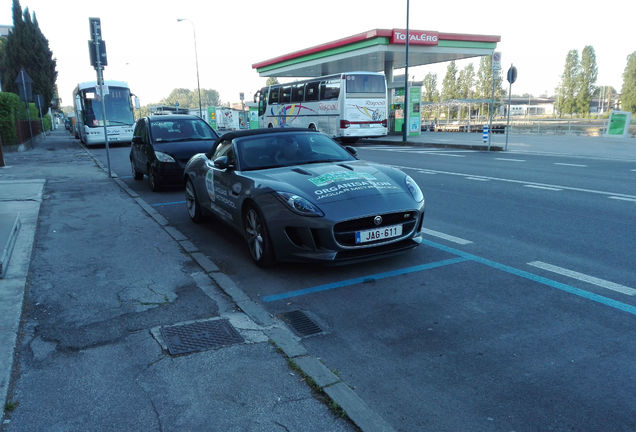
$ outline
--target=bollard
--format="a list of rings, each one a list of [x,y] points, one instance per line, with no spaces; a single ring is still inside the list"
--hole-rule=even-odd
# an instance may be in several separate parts
[[[488,140],[489,131],[489,127],[488,125],[484,125],[483,128],[483,141],[485,144]]]

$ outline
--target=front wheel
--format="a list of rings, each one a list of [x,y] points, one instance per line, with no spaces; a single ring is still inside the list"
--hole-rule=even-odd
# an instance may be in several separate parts
[[[197,223],[202,222],[204,218],[200,203],[199,203],[194,185],[191,179],[188,178],[185,189],[185,193],[186,205],[188,214],[193,222]]]
[[[136,168],[132,156],[130,159],[131,166],[131,170],[133,175],[134,180],[136,180],[138,181],[143,179],[143,173],[138,171]]]
[[[274,253],[264,220],[258,208],[254,206],[249,206],[243,216],[243,224],[245,236],[250,254],[255,263],[259,266],[263,267],[270,266],[274,261]]]
[[[148,171],[148,179],[149,185],[152,191],[157,193],[160,189],[159,179],[157,178],[157,174],[155,170],[152,166],[149,166]]]

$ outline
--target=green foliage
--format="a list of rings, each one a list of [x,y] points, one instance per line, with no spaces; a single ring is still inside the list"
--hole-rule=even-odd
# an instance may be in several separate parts
[[[24,105],[15,93],[0,92],[0,135],[4,145],[13,145],[17,144],[17,138],[16,120],[25,115],[25,109]]]
[[[279,84],[277,77],[268,77],[265,84],[267,86],[276,85],[274,84]]]
[[[427,102],[439,102],[439,93],[437,89],[437,74],[433,73],[427,73],[423,81],[423,86],[422,101]]]
[[[448,64],[446,74],[442,83],[441,100],[449,100],[458,98],[459,95],[457,79],[457,67],[455,61],[452,61]]]
[[[557,90],[557,94],[556,109],[559,115],[566,114],[572,114],[576,112],[576,98],[580,83],[580,65],[577,50],[570,50],[567,55],[563,73],[561,77],[561,83]]]
[[[636,114],[636,50],[627,57],[627,63],[623,75],[623,81],[621,93],[621,109],[625,111],[630,111]]]
[[[43,117],[44,130],[47,131],[53,130],[52,129],[52,119],[50,115],[48,114]]]
[[[172,91],[169,96],[161,100],[160,104],[170,105],[174,105],[178,102],[180,108],[199,109],[199,100],[198,89],[191,90],[182,88],[177,88]],[[220,100],[218,91],[211,89],[201,89],[201,105],[204,110],[209,106],[216,106],[220,105]]]
[[[22,67],[33,80],[32,89],[32,95],[42,94],[44,102],[43,111],[48,111],[55,93],[55,84],[57,76],[56,62],[53,58],[48,41],[40,29],[34,12],[32,16],[26,8],[23,14],[19,0],[13,0],[13,28],[0,47],[0,73],[2,80],[2,87],[5,91],[19,93],[15,80]]]
[[[594,85],[597,79],[598,71],[595,53],[592,46],[586,46],[583,50],[581,58],[580,68],[578,79],[578,92],[576,96],[576,112],[586,115],[589,114],[590,106],[594,89]]]

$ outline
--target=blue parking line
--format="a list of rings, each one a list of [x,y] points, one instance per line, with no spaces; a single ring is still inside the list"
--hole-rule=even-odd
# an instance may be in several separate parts
[[[441,261],[385,272],[351,279],[288,292],[279,294],[266,296],[262,298],[262,302],[273,302],[279,300],[320,292],[334,289],[373,281],[395,276],[436,268],[466,261],[469,259],[462,257],[458,257]]]
[[[499,263],[480,257],[440,244],[424,239],[421,243],[435,248],[441,250],[454,254],[466,259],[521,277],[584,298],[631,314],[636,316],[636,307],[625,303],[584,290],[544,277],[522,270]]]
[[[517,276],[587,299],[636,316],[636,307],[625,303],[578,288],[532,273],[490,260],[450,247],[429,240],[423,239],[422,244],[456,255],[458,257],[440,261],[361,277],[307,288],[263,297],[262,302],[271,302],[330,290],[391,277],[440,267],[463,262],[473,261],[510,274]]]
[[[151,204],[151,206],[156,207],[163,206],[176,205],[185,204],[186,201],[177,201],[173,202],[157,203]]]

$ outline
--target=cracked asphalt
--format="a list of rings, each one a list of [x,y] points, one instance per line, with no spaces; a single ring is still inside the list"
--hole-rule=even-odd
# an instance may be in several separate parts
[[[14,251],[11,264],[19,267],[18,261],[26,260],[22,304],[15,300],[0,325],[4,329],[11,315],[17,317],[14,359],[0,360],[0,369],[11,372],[9,383],[2,379],[8,405],[0,430],[5,431],[173,431],[177,430],[264,431],[344,431],[359,430],[350,420],[336,416],[327,406],[322,395],[313,391],[272,342],[267,333],[282,331],[278,324],[263,326],[241,311],[182,246],[88,156],[64,130],[53,133],[26,152],[5,153],[6,166],[0,170],[2,188],[14,187],[15,200],[20,200],[20,186],[41,184],[41,193],[31,200],[40,201],[39,215],[35,213],[32,249]],[[170,356],[156,329],[179,323],[227,317],[246,342],[180,356]],[[21,276],[9,274],[0,284],[13,284]]]

